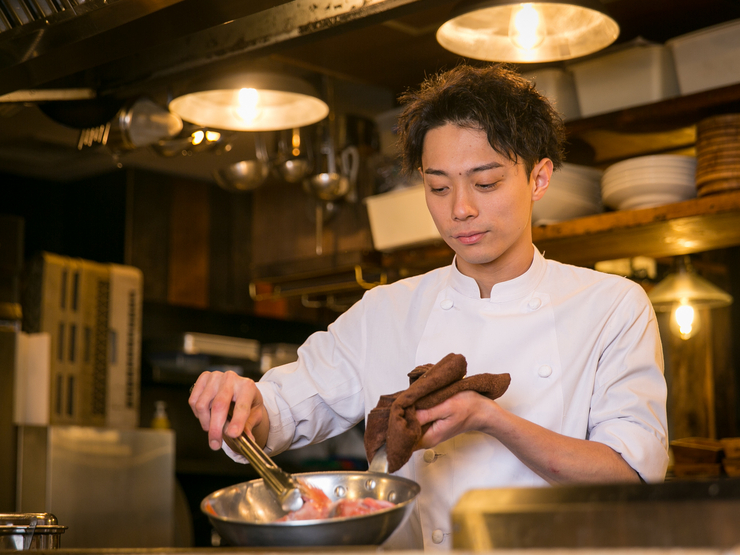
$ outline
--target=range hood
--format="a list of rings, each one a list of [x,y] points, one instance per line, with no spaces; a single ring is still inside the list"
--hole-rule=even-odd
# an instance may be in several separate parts
[[[320,91],[325,77],[340,79],[353,90],[345,100],[367,117],[392,107],[394,95],[389,89],[332,69],[334,55],[312,64],[293,55],[324,40],[348,36],[393,18],[446,3],[441,0],[339,0],[318,3],[313,0],[221,0],[212,3],[195,0],[0,0],[0,172],[53,181],[71,181],[111,172],[124,167],[211,181],[216,168],[254,155],[250,134],[238,133],[229,141],[230,151],[221,155],[162,157],[149,148],[138,148],[119,155],[99,141],[84,141],[84,136],[107,136],[108,126],[123,108],[144,97],[163,108],[193,80],[243,69],[279,71],[307,81]]]
[[[316,2],[312,0],[222,0],[218,2],[202,2],[195,0],[1,0],[0,5],[0,95],[43,88],[95,90],[99,96],[112,95],[129,97],[183,79],[206,68],[210,71],[228,69],[229,65],[245,61],[245,54],[254,59],[327,33],[338,32],[397,16],[422,5],[426,7],[444,3],[439,0],[336,0],[330,2]],[[29,92],[28,100],[38,99]]]
[[[272,69],[306,80],[318,90],[327,76],[352,89],[347,96],[335,95],[345,112],[371,118],[392,109],[399,94],[418,85],[428,75],[460,63],[461,58],[439,46],[434,34],[447,18],[456,2],[449,0],[222,0],[210,3],[199,0],[0,0],[0,174],[54,181],[71,181],[111,172],[123,167],[210,181],[216,168],[254,156],[251,138],[243,132],[236,137],[228,154],[163,158],[148,148],[139,148],[118,157],[105,148],[94,147],[78,150],[82,131],[100,126],[98,118],[89,125],[68,125],[70,113],[50,115],[52,109],[88,116],[97,110],[107,124],[118,108],[145,97],[163,107],[193,80],[245,69]],[[655,42],[740,17],[740,6],[727,0],[667,0],[656,3],[637,0],[604,0],[624,31],[619,42],[642,36]]]

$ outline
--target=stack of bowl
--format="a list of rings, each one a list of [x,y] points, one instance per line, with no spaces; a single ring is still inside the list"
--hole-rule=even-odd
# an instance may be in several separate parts
[[[696,168],[696,157],[680,155],[649,155],[625,160],[609,166],[604,172],[601,183],[601,191],[604,204],[612,209],[623,210],[647,208],[687,200],[696,196],[695,174]]]
[[[696,179],[697,193],[700,197],[731,190],[740,189],[740,114],[725,114],[707,118],[699,122],[697,126],[697,139],[696,146],[697,156]]]
[[[534,225],[543,225],[599,213],[603,211],[600,188],[602,171],[591,167],[565,163],[561,168],[553,173],[549,186],[544,196],[534,203],[532,218]]]

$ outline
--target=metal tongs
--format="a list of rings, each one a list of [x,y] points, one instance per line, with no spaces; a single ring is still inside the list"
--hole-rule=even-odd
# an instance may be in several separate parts
[[[264,451],[244,432],[236,438],[228,437],[225,432],[232,415],[233,405],[229,412],[229,417],[224,425],[223,440],[234,452],[244,456],[251,464],[262,478],[265,484],[274,495],[285,512],[296,511],[304,505],[301,493],[301,483],[291,475],[280,469]]]
[[[370,462],[368,470],[371,472],[388,473],[388,464],[387,455],[386,444],[383,444],[377,451],[374,455],[372,461]]]

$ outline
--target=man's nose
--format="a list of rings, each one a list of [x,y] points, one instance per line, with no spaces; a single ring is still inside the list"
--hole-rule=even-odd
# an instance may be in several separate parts
[[[454,219],[459,220],[464,220],[477,216],[477,210],[472,193],[468,188],[463,186],[464,187],[457,187],[455,191],[452,210]]]

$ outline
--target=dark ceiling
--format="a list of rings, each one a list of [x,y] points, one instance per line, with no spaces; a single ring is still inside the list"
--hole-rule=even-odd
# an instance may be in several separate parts
[[[388,88],[396,95],[409,87],[414,87],[429,73],[455,65],[462,59],[440,47],[435,38],[436,29],[443,23],[454,6],[454,1],[419,11],[387,22],[372,25],[347,33],[323,39],[281,52],[281,56],[373,84]],[[607,9],[620,25],[620,35],[616,43],[628,42],[638,37],[661,44],[673,37],[729,20],[740,18],[740,0],[614,0],[604,3]]]
[[[458,63],[460,58],[437,45],[435,32],[454,6],[454,2],[439,0],[337,0],[325,3],[300,0],[223,0],[217,3],[192,0],[111,0],[96,7],[95,0],[87,0],[88,9],[64,20],[32,23],[0,33],[0,95],[20,89],[63,88],[95,90],[101,99],[123,99],[145,94],[163,103],[190,78],[208,72],[226,71],[246,65],[272,66],[301,75],[320,87],[327,78],[346,84],[347,102],[366,116],[393,108],[393,99],[407,88],[416,86],[425,76]],[[159,157],[149,151],[128,153],[116,159],[103,149],[77,150],[80,130],[61,125],[40,111],[36,103],[0,103],[0,171],[43,178],[72,179],[113,169],[118,163],[209,179],[213,167],[230,159],[253,158],[251,138],[238,137],[230,156],[219,159],[206,155],[175,159]],[[610,0],[604,4],[620,25],[619,44],[639,37],[661,43],[673,37],[722,22],[740,18],[740,0]]]

